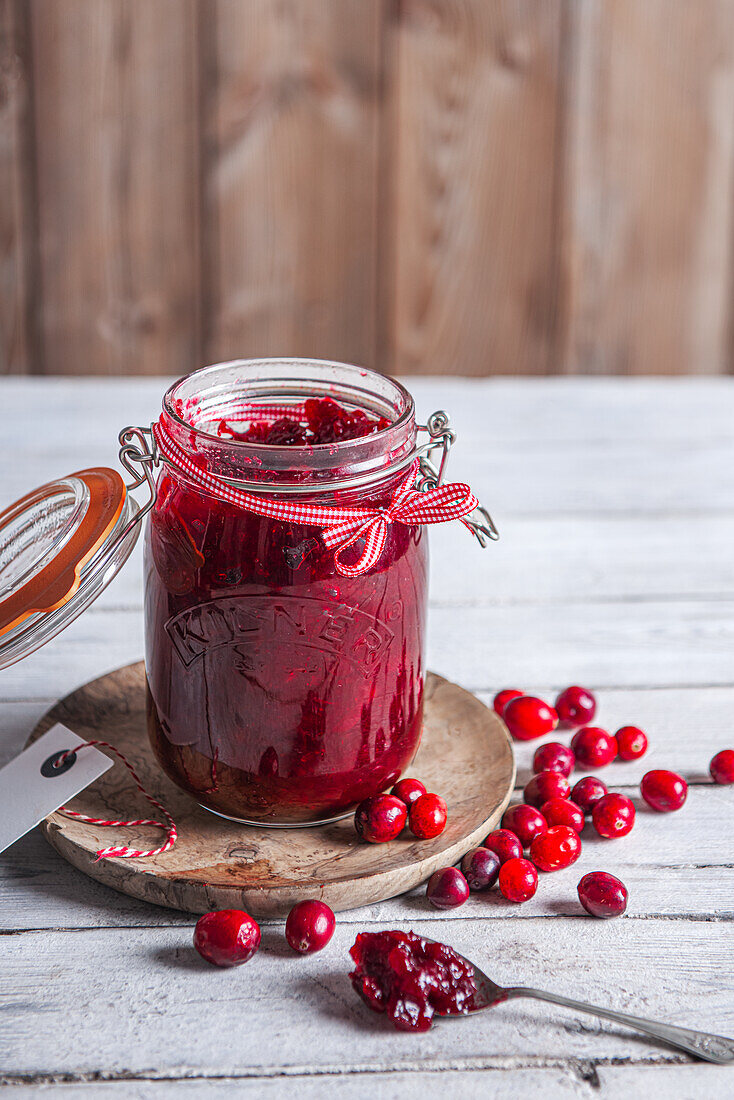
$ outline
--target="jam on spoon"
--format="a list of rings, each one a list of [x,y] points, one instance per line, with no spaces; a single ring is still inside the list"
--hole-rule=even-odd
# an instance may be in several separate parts
[[[412,932],[394,931],[359,934],[350,952],[356,966],[350,977],[355,990],[374,1011],[386,1014],[396,1028],[407,1031],[425,1031],[430,1028],[434,1014],[445,1015],[463,1014],[470,1011],[476,989],[471,965],[447,945],[423,939]]]

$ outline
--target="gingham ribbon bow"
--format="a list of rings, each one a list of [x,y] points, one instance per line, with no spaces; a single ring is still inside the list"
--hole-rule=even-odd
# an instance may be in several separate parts
[[[294,501],[286,502],[236,489],[224,480],[193,462],[176,442],[161,419],[151,426],[160,454],[173,469],[213,496],[243,508],[255,514],[287,522],[312,525],[321,528],[323,541],[327,547],[335,549],[335,564],[338,572],[345,576],[359,576],[373,568],[384,550],[389,526],[396,522],[408,525],[440,523],[463,518],[477,508],[479,503],[467,485],[459,483],[449,484],[423,492],[414,488],[419,465],[417,459],[411,466],[407,477],[394,491],[386,507],[347,508]],[[341,555],[361,537],[365,537],[365,545],[358,561],[351,566],[343,563]]]

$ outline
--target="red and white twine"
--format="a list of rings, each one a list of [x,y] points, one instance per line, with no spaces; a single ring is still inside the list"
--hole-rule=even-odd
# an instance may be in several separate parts
[[[164,421],[160,419],[151,426],[161,456],[178,473],[213,496],[258,515],[284,521],[320,527],[324,545],[335,550],[335,565],[340,574],[351,577],[366,573],[376,565],[384,549],[390,525],[394,523],[409,525],[434,524],[464,518],[478,507],[479,503],[468,485],[460,483],[448,484],[421,492],[414,487],[419,465],[417,460],[412,464],[406,477],[393,492],[386,507],[354,507],[324,506],[312,502],[282,501],[237,489],[221,478],[192,461],[171,435]],[[358,561],[350,565],[343,563],[342,554],[362,537],[366,541]],[[233,404],[217,411],[230,420],[246,419],[244,413],[253,407]],[[260,416],[298,412],[297,407],[267,406],[256,409]]]
[[[155,809],[160,811],[166,822],[153,819],[120,820],[95,818],[61,806],[57,812],[72,818],[103,827],[121,827],[152,826],[166,831],[166,840],[159,846],[149,850],[134,849],[124,846],[114,846],[102,849],[97,852],[96,861],[107,858],[143,858],[156,856],[170,850],[177,841],[177,830],[174,820],[162,804],[146,790],[134,769],[121,751],[107,741],[91,739],[69,750],[57,759],[56,766],[60,767],[67,759],[83,748],[101,746],[110,750],[123,763],[130,773],[138,789]]]

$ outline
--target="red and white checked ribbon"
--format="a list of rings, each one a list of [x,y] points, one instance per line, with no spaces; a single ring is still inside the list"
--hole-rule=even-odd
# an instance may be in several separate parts
[[[373,568],[384,550],[389,526],[396,522],[408,525],[440,523],[463,518],[478,507],[479,503],[468,485],[460,483],[448,484],[422,492],[414,488],[419,465],[417,459],[411,466],[407,476],[394,491],[386,507],[367,507],[357,508],[326,506],[298,501],[285,502],[239,490],[192,461],[171,435],[164,421],[160,419],[151,426],[160,453],[172,468],[212,495],[261,516],[320,527],[325,546],[335,549],[335,564],[339,573],[346,576],[361,575]],[[343,564],[341,554],[363,536],[366,543],[358,561],[352,565]],[[280,407],[257,408],[260,415],[273,410]],[[239,405],[231,411],[243,413],[245,406]]]
[[[61,806],[57,811],[75,819],[105,827],[119,827],[152,826],[162,829],[166,832],[166,840],[158,847],[147,850],[134,849],[124,846],[115,846],[102,849],[97,852],[96,861],[106,858],[142,858],[156,856],[172,848],[177,841],[177,830],[174,820],[162,804],[154,797],[146,791],[134,769],[122,752],[106,741],[100,740],[89,740],[69,750],[57,759],[56,766],[61,766],[66,759],[85,747],[102,746],[113,752],[129,771],[138,789],[152,805],[162,813],[167,823],[152,819],[120,820],[98,819]]]

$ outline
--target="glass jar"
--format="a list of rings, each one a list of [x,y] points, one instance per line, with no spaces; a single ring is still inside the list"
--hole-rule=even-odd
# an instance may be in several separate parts
[[[421,525],[390,524],[380,560],[362,576],[343,576],[315,526],[262,517],[211,495],[167,465],[160,474],[145,537],[145,620],[149,734],[160,765],[171,779],[210,811],[245,822],[275,825],[313,824],[343,816],[365,797],[392,785],[413,760],[421,738],[428,556],[426,531]],[[357,367],[306,360],[261,360],[228,362],[201,370],[176,383],[164,396],[162,421],[191,462],[237,485],[284,500],[331,506],[384,507],[405,477],[417,447],[413,398],[399,382]],[[228,412],[244,393],[252,404],[298,405],[310,397],[330,397],[342,405],[390,421],[384,430],[353,440],[322,445],[276,446],[240,441],[223,434]],[[341,553],[346,561],[359,557],[360,543]]]

